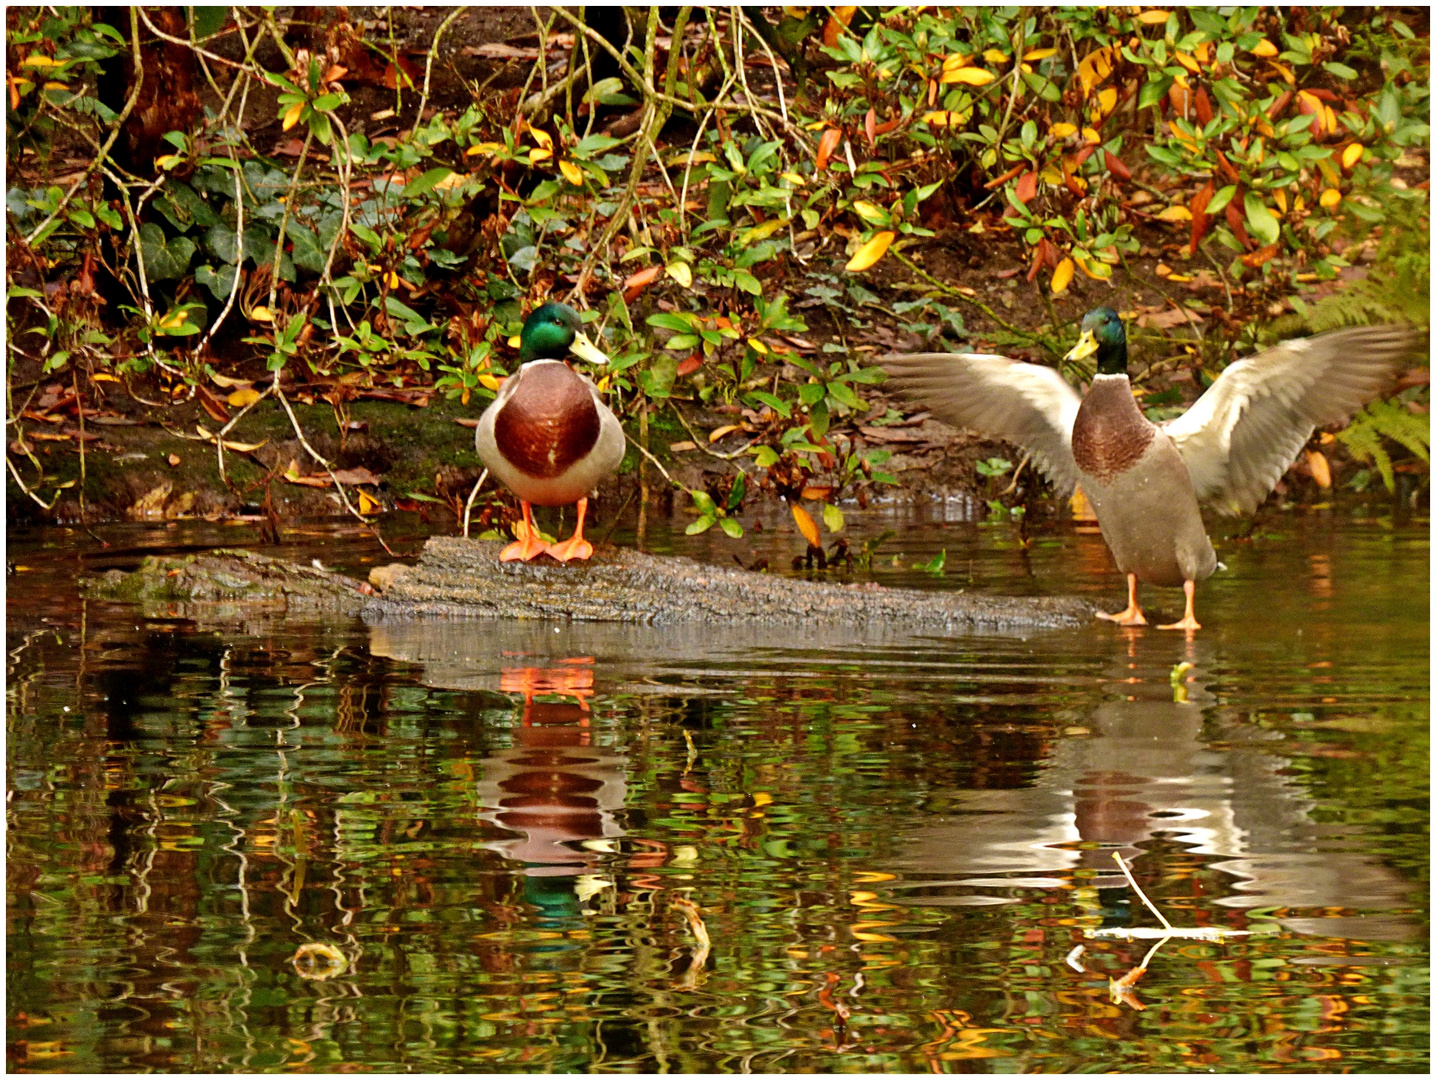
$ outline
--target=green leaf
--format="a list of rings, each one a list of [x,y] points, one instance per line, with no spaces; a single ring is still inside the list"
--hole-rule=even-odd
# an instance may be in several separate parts
[[[716,505],[713,500],[706,492],[699,490],[694,490],[690,492],[695,506],[702,514],[711,515],[716,513]]]
[[[196,284],[206,287],[217,300],[223,301],[227,300],[233,288],[237,268],[232,264],[225,264],[217,272],[211,265],[204,265],[197,268],[194,274]]]
[[[837,506],[823,502],[822,516],[824,525],[828,532],[833,533],[839,532],[844,528],[845,520],[842,512]]]
[[[744,533],[742,526],[735,520],[729,517],[725,517],[717,521],[720,527],[730,538],[737,539],[741,538]]]
[[[673,313],[661,312],[649,316],[645,321],[647,325],[657,328],[666,329],[685,334],[690,334],[694,328],[694,323],[692,319]]]
[[[1235,185],[1227,185],[1218,190],[1205,209],[1206,215],[1213,216],[1225,209],[1235,194],[1237,189]]]
[[[622,140],[608,135],[600,134],[591,134],[580,140],[572,150],[571,155],[575,157],[585,158],[597,153],[601,153],[616,146],[620,145]]]
[[[167,243],[162,229],[158,224],[151,222],[140,226],[140,243],[146,278],[151,281],[171,280],[181,278],[187,270],[195,249],[195,243],[186,237],[177,237]]]
[[[1138,106],[1139,110],[1156,104],[1166,95],[1174,81],[1169,75],[1164,77],[1147,81],[1143,86],[1139,95]]]
[[[760,468],[768,468],[780,461],[780,455],[771,447],[764,445],[752,448],[751,452],[754,458],[755,465]]]
[[[320,246],[317,237],[313,231],[304,225],[291,221],[286,232],[293,242],[292,259],[297,267],[315,274],[322,273],[326,259],[326,253]]]
[[[750,396],[760,402],[769,406],[785,418],[789,418],[791,414],[791,403],[783,401],[770,393],[763,391],[754,391]]]
[[[414,198],[432,191],[436,185],[454,173],[452,169],[445,167],[439,167],[430,170],[411,181],[403,188],[401,195],[406,198]]]
[[[1245,197],[1246,220],[1251,233],[1258,237],[1264,245],[1275,244],[1280,235],[1280,222],[1263,203],[1259,195],[1254,192],[1248,192]]]
[[[734,271],[734,284],[740,289],[755,297],[762,296],[762,288],[757,278],[744,271]]]
[[[691,523],[685,530],[686,535],[696,535],[705,532],[713,526],[717,520],[716,516],[710,514],[706,514]]]
[[[1334,61],[1327,61],[1322,65],[1325,70],[1343,80],[1355,80],[1358,76],[1358,72],[1344,64]]]
[[[746,474],[740,471],[735,479],[724,507],[730,511],[736,509],[740,504],[746,492]]]

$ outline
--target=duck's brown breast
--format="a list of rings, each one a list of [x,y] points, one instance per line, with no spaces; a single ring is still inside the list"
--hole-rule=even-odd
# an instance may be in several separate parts
[[[1141,412],[1132,394],[1129,381],[1125,377],[1097,375],[1082,402],[1074,422],[1071,436],[1073,457],[1080,471],[1107,483],[1136,464],[1142,457],[1158,430]]]
[[[519,374],[520,384],[494,420],[494,439],[503,456],[516,468],[533,478],[548,479],[561,475],[595,446],[600,433],[600,417],[589,388],[579,376],[561,362],[540,362],[524,368]]]

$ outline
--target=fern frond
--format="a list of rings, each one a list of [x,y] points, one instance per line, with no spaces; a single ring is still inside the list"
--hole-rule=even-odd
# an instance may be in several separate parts
[[[1417,416],[1397,402],[1379,401],[1372,403],[1354,418],[1349,426],[1337,435],[1358,461],[1375,464],[1389,492],[1395,490],[1394,472],[1390,456],[1382,445],[1382,437],[1389,438],[1405,447],[1423,461],[1429,461],[1430,439],[1429,415]]]

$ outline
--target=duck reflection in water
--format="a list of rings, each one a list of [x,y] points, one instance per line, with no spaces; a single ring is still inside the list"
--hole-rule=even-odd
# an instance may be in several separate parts
[[[1145,921],[1113,857],[1114,850],[1135,864],[1138,876],[1154,865],[1162,876],[1226,875],[1227,883],[1209,902],[1215,906],[1268,912],[1289,929],[1325,937],[1373,940],[1407,939],[1419,928],[1394,910],[1408,906],[1412,884],[1377,859],[1342,850],[1336,830],[1322,823],[1316,801],[1296,778],[1275,732],[1252,725],[1245,710],[1223,706],[1205,686],[1208,657],[1200,645],[1183,653],[1154,649],[1135,632],[1127,646],[1112,657],[1102,681],[1107,698],[1086,714],[1074,714],[1032,787],[957,791],[958,813],[911,832],[892,868],[905,880],[896,893],[924,906],[976,906],[1012,902],[1014,889],[1093,888],[1105,922]],[[1186,657],[1195,667],[1174,672],[1172,662]]]
[[[593,660],[576,657],[557,667],[511,667],[501,671],[500,690],[523,695],[522,724],[514,730],[514,745],[485,757],[478,787],[483,819],[517,835],[512,839],[493,841],[483,845],[522,865],[525,899],[540,909],[540,921],[573,919],[581,914],[584,903],[612,883],[596,874],[601,851],[624,832],[615,815],[623,807],[626,792],[625,759],[620,753],[593,743],[589,699],[593,693]]]

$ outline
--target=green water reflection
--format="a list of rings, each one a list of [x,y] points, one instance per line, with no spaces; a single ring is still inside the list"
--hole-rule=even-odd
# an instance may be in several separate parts
[[[1284,518],[1280,537],[1222,548],[1230,569],[1203,589],[1197,637],[1100,627],[1019,637],[922,638],[584,626],[266,621],[218,626],[81,602],[39,546],[9,553],[42,569],[10,578],[7,1044],[12,1068],[34,1071],[1247,1071],[1425,1071],[1429,1060],[1427,524]],[[878,579],[1000,591],[1121,591],[1094,537],[1072,533],[1022,552],[1004,531],[930,522],[890,546],[905,567],[946,547],[953,572],[939,579],[888,565]],[[1173,923],[1253,931],[1224,942],[1169,941],[1123,1003],[1109,991],[1151,945],[1086,935],[1099,926],[1153,926],[1112,861],[1128,857],[1143,888]],[[1192,663],[1177,702],[1171,670]]]

